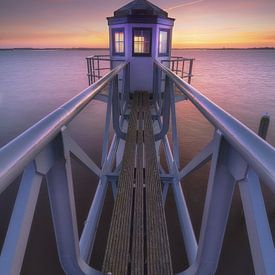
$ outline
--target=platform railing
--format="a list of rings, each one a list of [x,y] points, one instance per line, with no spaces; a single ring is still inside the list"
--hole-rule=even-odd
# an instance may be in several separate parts
[[[0,256],[0,274],[20,274],[21,268],[27,245],[42,179],[46,178],[53,222],[60,261],[66,274],[102,274],[90,266],[89,262],[97,228],[108,184],[107,174],[112,172],[117,149],[121,138],[126,137],[121,128],[123,115],[129,96],[129,63],[123,63],[69,101],[57,109],[6,145],[0,151],[0,195],[18,177],[22,176],[17,196]],[[97,99],[107,103],[106,122],[104,131],[101,168],[96,164],[70,136],[67,126],[90,102]],[[97,176],[99,181],[80,240],[78,236],[71,164],[71,155]],[[112,144],[109,149],[109,134],[111,125],[115,126]],[[119,76],[123,80],[119,90]]]
[[[187,78],[187,81],[190,85],[191,83],[191,82],[193,74],[192,75],[194,60],[196,59],[192,58],[188,58],[177,56],[171,56],[170,58],[161,62],[163,64],[169,68],[176,74],[182,78],[182,79]]]
[[[106,74],[113,68],[119,64],[116,63],[122,63],[126,61],[123,59],[112,59],[110,55],[94,55],[92,56],[86,57],[87,67],[87,73],[89,86],[90,85],[94,83],[100,79]]]
[[[87,68],[87,73],[89,84],[90,85],[96,82],[97,81],[108,72],[110,71],[112,67],[110,55],[95,55],[87,57],[86,56]]]
[[[182,79],[169,68],[156,61],[154,67],[154,98],[158,123],[160,131],[155,140],[163,143],[170,174],[163,177],[169,179],[164,186],[164,200],[170,185],[172,187],[183,237],[190,267],[180,274],[184,275],[199,274],[215,274],[220,256],[234,189],[239,186],[255,272],[258,275],[267,274],[274,274],[275,266],[275,252],[274,245],[261,187],[261,181],[269,188],[271,192],[275,193],[275,149],[269,144],[240,122],[211,101],[200,92]],[[175,105],[175,88],[181,92],[183,100],[189,100],[215,129],[213,138],[205,148],[198,154],[184,167],[180,168]],[[184,185],[184,179],[194,171],[201,167],[211,160],[211,164],[200,234],[197,242],[182,189]],[[169,127],[171,127],[173,150],[171,150],[167,135]],[[161,91],[163,78],[165,78],[165,88]]]
[[[87,71],[88,81],[89,85],[93,84],[101,78],[107,73],[115,66],[116,66],[118,62],[123,62],[126,60],[117,58],[113,59],[110,55],[94,55],[86,58],[87,66]],[[162,61],[162,65],[163,64],[171,69],[175,74],[179,75],[182,79],[186,78],[188,83],[190,84],[193,76],[193,66],[195,59],[193,58],[188,58],[177,56],[171,56],[171,57]]]

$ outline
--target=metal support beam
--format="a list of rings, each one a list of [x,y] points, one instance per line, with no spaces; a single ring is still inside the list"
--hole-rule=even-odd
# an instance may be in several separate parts
[[[193,264],[196,258],[197,252],[197,243],[192,224],[188,209],[179,178],[178,168],[174,160],[169,143],[167,135],[162,140],[164,147],[165,155],[169,170],[169,173],[173,175],[174,179],[172,183],[173,192],[176,205],[177,209],[178,217],[180,225],[180,228],[184,242],[189,263],[191,265]],[[161,126],[160,117],[158,117],[158,124],[160,128]]]
[[[180,168],[180,161],[179,150],[179,146],[177,130],[176,110],[175,99],[174,90],[175,92],[175,87],[173,83],[171,85],[170,95],[171,97],[170,104],[171,102],[171,116],[172,132],[173,150],[173,155],[178,168],[179,166]]]
[[[161,91],[160,92],[159,84],[160,84],[158,80],[159,80],[159,70],[155,63],[154,65],[153,70],[154,70],[153,73],[153,100],[154,104],[156,104],[158,100],[159,95]]]
[[[214,142],[212,141],[204,147],[201,152],[198,153],[184,168],[180,171],[179,176],[180,180],[187,176],[191,173],[197,169],[198,169],[201,167],[210,160],[214,149]]]
[[[111,181],[112,189],[112,190],[114,201],[117,195],[117,188],[118,190],[117,185],[118,184],[117,180],[113,180]]]
[[[125,98],[124,96],[126,108],[128,108],[128,106],[130,98],[130,64],[129,62],[124,70],[124,92]]]
[[[25,169],[23,176],[19,189],[13,210],[7,233],[4,244],[2,250],[0,260],[0,274],[11,275],[20,274],[22,264],[28,240],[35,209],[40,189],[42,179],[42,175],[36,172],[34,161]]]
[[[169,167],[169,172],[175,176],[175,178],[172,185],[174,197],[177,209],[178,217],[180,223],[180,227],[181,231],[183,237],[187,255],[189,264],[193,264],[196,258],[197,252],[197,243],[189,213],[186,202],[178,176],[178,168],[173,160],[173,156],[170,147],[167,136],[165,136],[163,142],[168,165]]]
[[[163,72],[158,68],[157,69],[157,81],[158,85],[157,86],[158,90],[157,92],[158,98],[157,102],[159,107],[159,111],[161,112],[163,104],[163,100],[162,97],[163,93],[162,86],[162,76]],[[161,113],[160,114],[161,116]]]
[[[103,206],[105,198],[108,185],[108,182],[106,174],[111,171],[113,161],[114,161],[116,151],[118,147],[118,138],[115,136],[113,139],[108,156],[103,167],[103,174],[101,179],[97,187],[96,192],[87,217],[83,231],[81,235],[80,242],[80,253],[82,258],[87,262],[89,262],[93,247],[98,224]]]
[[[115,76],[114,80],[112,82],[113,91],[112,94],[113,95],[112,100],[113,106],[112,104],[113,116],[113,127],[118,137],[124,140],[126,139],[126,134],[123,132],[122,131],[120,127],[120,106],[119,102],[118,83],[118,76]]]
[[[213,155],[212,160],[209,179],[204,209],[197,256],[196,262],[188,269],[180,274],[185,275],[195,275],[215,274],[217,267],[223,241],[225,231],[235,185],[235,180],[226,167],[227,157],[227,153],[229,149],[229,145],[223,138],[221,133],[218,130],[215,137],[215,151]]]
[[[243,206],[247,228],[251,250],[256,275],[270,275],[274,274],[275,268],[275,252],[273,240],[265,207],[265,205],[261,189],[261,185],[258,177],[255,172],[251,169],[249,169],[246,179],[240,182],[239,185]]]
[[[106,160],[107,156],[109,141],[110,123],[111,119],[112,101],[112,86],[110,83],[109,88],[109,93],[107,107],[106,112],[105,125],[103,138],[102,153],[101,162],[101,166],[102,168]]]
[[[71,172],[70,161],[64,159],[60,159],[51,170],[47,176],[48,193],[50,202],[53,221],[54,226],[59,257],[62,266],[66,274],[83,275],[97,275],[101,274],[86,264],[80,257],[78,234],[75,207],[74,196]]]
[[[174,179],[174,175],[170,174],[160,174],[161,181],[164,183],[170,183],[170,184],[172,183]]]
[[[160,133],[159,133],[155,135],[155,141],[157,141],[163,139],[166,134],[167,134],[169,130],[170,114],[171,91],[173,90],[173,84],[169,77],[167,76],[166,75],[165,86],[164,100],[163,111],[163,118],[162,125]]]
[[[163,200],[163,204],[165,205],[167,197],[168,192],[169,190],[170,184],[166,182],[163,184],[162,196]]]
[[[67,127],[63,127],[61,130],[63,140],[63,144],[65,151],[67,151],[73,154],[80,162],[80,163],[85,165],[85,166],[99,177],[101,176],[101,171],[100,169],[83,150],[69,135]]]

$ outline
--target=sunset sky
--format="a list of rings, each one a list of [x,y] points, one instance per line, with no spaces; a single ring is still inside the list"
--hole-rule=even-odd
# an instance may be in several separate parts
[[[113,11],[131,1],[119,0],[0,0],[0,48],[29,47],[108,47],[108,29],[106,17],[112,16]],[[174,0],[170,1],[164,0],[150,1],[167,11],[170,17],[176,18],[173,39],[173,46],[182,48],[199,47],[213,48],[220,47],[275,47],[275,0]]]

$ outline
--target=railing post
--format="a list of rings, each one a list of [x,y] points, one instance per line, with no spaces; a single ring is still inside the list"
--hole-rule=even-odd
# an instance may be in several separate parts
[[[71,166],[70,154],[67,150],[63,152],[59,146],[60,151],[56,152],[59,156],[56,162],[47,175],[47,184],[52,216],[60,262],[64,270],[67,274],[82,275],[90,274],[93,275],[99,275],[100,273],[91,268],[88,264],[86,264],[80,256],[80,252],[75,205]],[[56,143],[62,146],[62,142],[61,137],[57,137]]]
[[[163,104],[163,118],[162,125],[160,133],[155,135],[155,141],[161,140],[166,135],[169,130],[170,114],[171,96],[171,92],[173,88],[173,84],[170,78],[166,75],[165,82],[165,88]]]
[[[240,182],[239,185],[242,202],[245,216],[245,218],[251,251],[255,272],[258,275],[270,275],[274,274],[275,266],[275,253],[273,240],[266,211],[263,195],[262,196],[261,184],[258,177],[254,171],[249,167],[246,179]]]
[[[175,69],[175,60],[173,60],[172,63],[172,70],[174,73]]]
[[[112,83],[109,83],[109,92],[107,106],[106,113],[105,126],[103,140],[102,153],[101,164],[102,168],[106,160],[107,156],[109,140],[110,122],[111,118],[112,106],[112,91],[113,93],[112,87]]]
[[[153,65],[153,100],[154,104],[156,103],[157,99],[157,88],[158,90],[157,85],[158,85],[157,80],[157,67],[155,63]]]
[[[171,91],[171,115],[172,131],[173,149],[173,153],[175,161],[176,161],[177,167],[180,167],[180,163],[179,148],[178,138],[177,129],[176,110],[176,105],[174,92],[175,90],[175,86],[176,85],[172,84]]]
[[[98,76],[98,80],[101,78],[100,73],[100,64],[99,55],[97,58],[97,66]]]
[[[184,74],[185,65],[185,61],[186,60],[182,59],[182,65],[181,78],[183,78]]]
[[[124,74],[124,78],[125,84],[124,88],[125,100],[126,101],[125,104],[126,108],[128,107],[130,96],[130,63],[128,63],[125,69]]]
[[[113,127],[118,137],[124,140],[126,139],[126,135],[125,133],[121,131],[120,124],[120,109],[119,102],[118,83],[118,76],[116,75],[112,82],[112,90],[113,88],[112,95],[113,95],[112,100],[113,119]]]
[[[192,75],[193,65],[193,59],[191,59],[189,65],[189,72],[188,79],[188,83],[191,84]]]
[[[155,63],[154,65],[154,91],[153,98],[155,105],[157,102],[160,109],[161,109],[162,104],[161,101],[161,82],[162,84],[161,75],[161,71]]]
[[[162,108],[162,103],[163,105],[162,98],[162,69],[161,71],[158,67],[157,72],[157,84],[158,82],[157,86],[158,90],[157,92],[158,98],[158,104],[160,112],[161,112]]]
[[[91,83],[91,74],[90,66],[89,62],[90,64],[90,59],[88,58],[86,58],[87,65],[88,79],[88,83],[90,87]]]
[[[0,260],[0,274],[10,275],[15,274],[20,274],[20,272],[23,261],[31,227],[32,222],[37,201],[39,193],[42,180],[42,175],[37,173],[34,162],[32,162],[25,170],[23,176],[16,199],[4,244],[2,250]]]
[[[215,274],[217,267],[222,245],[228,217],[230,209],[235,186],[235,180],[225,165],[228,155],[229,145],[223,138],[222,134],[218,131],[217,131],[214,139],[216,147],[214,151],[212,159],[207,191],[200,234],[196,263],[183,273],[185,275],[194,274],[198,275]]]
[[[92,84],[93,83],[97,82],[96,81],[95,69],[95,65],[94,58],[91,59],[92,63],[92,68],[91,70],[92,74],[91,76],[93,80]]]

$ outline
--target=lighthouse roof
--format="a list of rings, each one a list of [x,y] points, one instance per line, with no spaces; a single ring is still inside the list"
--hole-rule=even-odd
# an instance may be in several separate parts
[[[168,13],[150,2],[146,0],[135,0],[115,11],[113,17],[107,17],[109,25],[113,25],[121,23],[164,23],[168,25],[174,25],[174,19],[168,17]]]
[[[146,0],[135,0],[115,11],[114,14],[115,17],[120,17],[132,15],[153,15],[165,18],[168,18],[168,13],[150,2]]]

